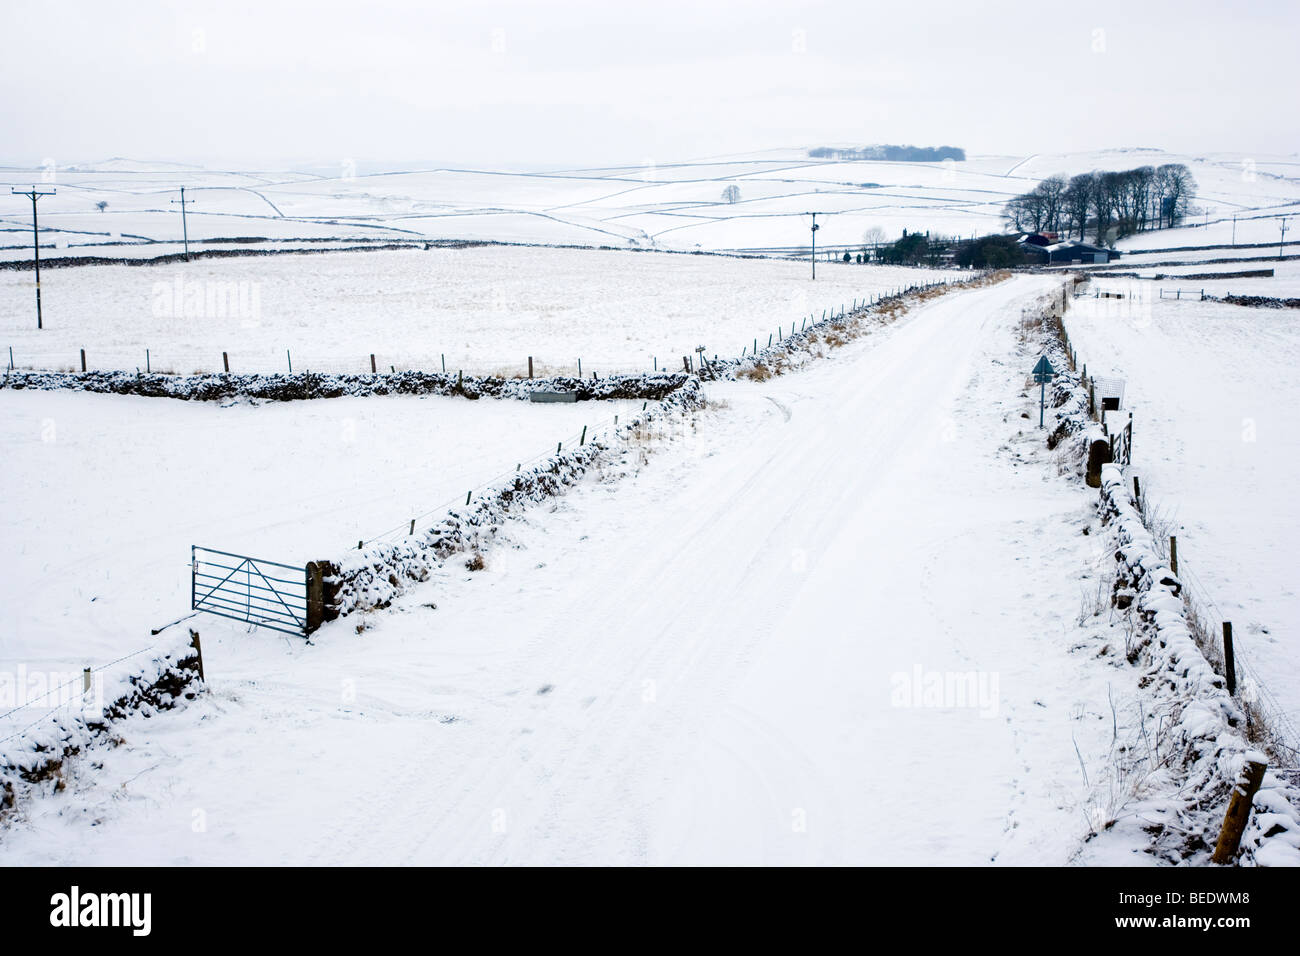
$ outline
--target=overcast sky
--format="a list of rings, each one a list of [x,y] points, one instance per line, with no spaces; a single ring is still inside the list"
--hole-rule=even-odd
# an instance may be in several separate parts
[[[50,158],[60,165],[115,156],[230,165],[430,160],[493,168],[656,162],[821,143],[955,145],[974,153],[1020,154],[1131,145],[1258,155],[1297,152],[1299,2],[1139,2],[777,2],[433,2],[193,3],[4,1],[0,68],[0,161],[36,165]]]

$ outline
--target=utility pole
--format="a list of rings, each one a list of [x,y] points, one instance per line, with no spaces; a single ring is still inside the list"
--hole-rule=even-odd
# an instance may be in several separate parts
[[[1234,213],[1233,219],[1232,240],[1232,246],[1235,247],[1235,235],[1236,229],[1237,217]]]
[[[1285,233],[1287,229],[1287,221],[1285,217],[1280,218],[1280,226],[1281,236],[1279,244],[1279,259],[1283,258],[1284,249]]]
[[[812,278],[815,282],[816,274],[815,266],[816,262],[816,257],[815,234],[819,227],[816,222],[816,212],[810,213],[812,220],[811,232],[812,242],[811,262],[812,264]]]
[[[180,189],[181,196],[180,200],[171,200],[171,203],[181,205],[183,227],[184,247],[185,261],[189,261],[188,239],[186,215],[186,205],[194,202],[192,200],[185,200],[185,187],[181,186]]]
[[[57,194],[55,190],[42,191],[33,186],[30,190],[25,192],[11,187],[12,194],[27,196],[32,202],[33,219],[34,265],[38,330],[43,328],[41,305],[39,262],[39,244],[37,214],[37,202],[40,197]]]

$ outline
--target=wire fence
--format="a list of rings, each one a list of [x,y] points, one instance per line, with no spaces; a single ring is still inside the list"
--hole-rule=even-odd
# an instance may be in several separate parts
[[[146,345],[126,346],[108,343],[69,344],[55,348],[21,342],[8,345],[0,358],[7,370],[54,372],[117,372],[178,375],[239,374],[275,375],[311,372],[325,374],[353,375],[407,372],[528,377],[531,357],[524,348],[514,359],[486,356],[459,349],[438,352],[431,349],[359,351],[350,356],[342,356],[342,348],[239,346],[239,333],[231,332],[234,349],[215,344],[153,347]],[[591,377],[669,371],[692,366],[702,347],[696,341],[686,347],[648,351],[638,358],[615,355],[605,349],[592,356],[577,355],[562,359],[538,357],[532,371],[539,377]],[[882,299],[950,284],[946,279],[886,289],[815,310],[786,326],[780,325],[742,343],[739,358],[821,321],[874,305]],[[704,348],[705,354],[722,354],[721,350]]]
[[[22,724],[0,739],[0,746],[21,737],[34,728],[58,714],[75,710],[85,710],[90,702],[85,690],[86,670],[93,676],[126,661],[157,649],[159,645],[155,643],[99,665],[91,666],[76,676],[34,695],[8,710],[0,714],[0,726]],[[15,679],[16,692],[27,698],[26,689]],[[34,709],[41,711],[38,716],[26,723],[22,723]],[[80,692],[64,693],[79,686],[83,688]],[[27,713],[14,722],[10,718]]]
[[[1278,745],[1284,748],[1295,762],[1300,765],[1300,730],[1293,715],[1268,686],[1253,659],[1251,650],[1239,631],[1234,634],[1233,656],[1237,679],[1237,696],[1250,703],[1259,711]],[[1223,633],[1225,614],[1215,601],[1211,593],[1184,554],[1185,542],[1180,537],[1177,576],[1187,591],[1190,610],[1198,618],[1206,639],[1211,641]],[[1223,645],[1219,643],[1217,649],[1221,659],[1224,652]]]

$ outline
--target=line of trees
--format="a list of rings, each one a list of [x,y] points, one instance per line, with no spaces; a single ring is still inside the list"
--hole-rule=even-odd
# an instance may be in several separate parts
[[[1063,175],[1050,176],[1032,190],[1009,201],[1003,211],[1007,222],[1018,232],[1055,232],[1084,239],[1089,228],[1093,229],[1096,243],[1105,244],[1137,232],[1176,226],[1185,218],[1196,192],[1195,180],[1185,164],[1167,164],[1157,167],[1145,166],[1123,171],[1096,171],[1067,178]]]
[[[809,150],[809,157],[853,161],[866,160],[902,162],[940,162],[944,160],[964,161],[967,157],[963,148],[949,146],[929,147],[919,147],[911,145],[881,144],[856,148],[846,148],[820,147]]]

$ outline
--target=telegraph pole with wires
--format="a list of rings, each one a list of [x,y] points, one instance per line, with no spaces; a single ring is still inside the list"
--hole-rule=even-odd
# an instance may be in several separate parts
[[[57,194],[55,190],[41,191],[34,186],[28,191],[24,191],[11,187],[11,193],[28,197],[32,201],[33,223],[34,260],[34,268],[36,292],[36,302],[38,330],[43,329],[40,283],[39,262],[39,242],[37,212],[37,200],[44,196]]]
[[[183,232],[185,261],[190,261],[188,245],[188,238],[186,212],[186,205],[195,201],[185,199],[185,187],[181,186],[180,191],[181,196],[180,200],[171,199],[171,203],[181,205]]]
[[[816,212],[809,213],[812,217],[811,233],[812,239],[811,255],[812,271],[812,279],[815,280],[816,276],[816,254],[815,235],[819,227],[816,222]]]
[[[1279,259],[1283,258],[1284,251],[1285,235],[1288,227],[1286,217],[1282,217],[1280,220],[1280,233],[1281,231],[1279,246]]]

